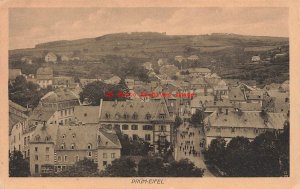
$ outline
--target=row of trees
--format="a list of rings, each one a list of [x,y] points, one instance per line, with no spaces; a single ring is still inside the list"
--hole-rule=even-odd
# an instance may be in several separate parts
[[[142,159],[137,164],[129,158],[123,158],[114,160],[111,165],[108,166],[105,170],[100,173],[101,176],[118,177],[175,177],[202,177],[204,173],[204,170],[196,167],[193,162],[187,159],[183,159],[179,161],[174,161],[170,163],[164,163],[163,159],[159,157],[146,157]]]
[[[246,138],[242,137],[234,137],[226,146],[226,141],[222,138],[212,140],[209,147],[205,153],[205,157],[209,160],[210,164],[217,167],[222,171],[228,176],[239,177],[248,177],[285,176],[289,175],[289,126],[287,125],[284,129],[283,133],[278,134],[271,132],[267,132],[262,134],[258,136],[251,142]]]

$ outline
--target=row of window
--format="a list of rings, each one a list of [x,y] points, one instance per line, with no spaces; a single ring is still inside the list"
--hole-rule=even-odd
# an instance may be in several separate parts
[[[46,147],[45,149],[46,153],[49,153],[50,149],[50,147]],[[35,152],[38,152],[38,147],[35,147]]]
[[[61,144],[60,149],[63,150],[65,149],[65,144]],[[88,148],[89,150],[92,149],[92,145],[90,144],[88,144],[87,146],[87,150]],[[74,150],[75,148],[75,144],[73,144],[75,143],[71,144],[71,149]]]
[[[61,109],[60,114],[62,118],[65,114],[65,116],[70,115],[74,112],[74,108],[69,109],[62,110]]]
[[[143,130],[153,130],[153,126],[151,125],[143,125]],[[160,125],[159,127],[159,131],[166,131],[166,126],[164,125]],[[123,125],[122,126],[122,130],[129,130],[129,125],[125,125],[127,124]],[[138,130],[138,125],[131,125],[131,130]]]
[[[124,119],[128,119],[130,117],[128,113],[124,113],[123,116],[119,113],[116,113],[115,116],[116,119],[120,119],[122,116]],[[137,120],[138,119],[138,115],[137,112],[134,112],[132,116],[132,117],[133,120]],[[150,113],[147,113],[145,116],[145,118],[148,120],[152,118],[150,117],[152,117]],[[110,113],[106,112],[108,113],[105,113],[105,115],[106,119],[110,119],[111,117]]]
[[[107,153],[103,153],[103,158],[107,158]],[[111,153],[111,158],[115,158],[115,153]]]
[[[257,134],[260,132],[266,132],[264,130],[258,129],[254,129],[254,131],[253,132]],[[221,128],[216,128],[216,132],[221,133]],[[231,132],[234,133],[235,133],[236,129],[235,128],[231,128]],[[209,127],[205,130],[210,131],[210,128]]]
[[[61,161],[67,162],[68,160],[68,156],[66,155],[64,156],[57,156],[57,161],[59,162],[63,162]],[[74,158],[76,162],[80,160],[79,156],[77,154]],[[92,152],[90,151],[88,151],[87,154],[88,157],[92,157]]]

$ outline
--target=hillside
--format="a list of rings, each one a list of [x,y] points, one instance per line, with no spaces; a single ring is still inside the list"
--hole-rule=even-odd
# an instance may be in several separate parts
[[[45,50],[60,54],[70,54],[76,51],[81,51],[85,50],[85,55],[95,58],[100,58],[107,55],[113,55],[131,57],[135,57],[150,58],[160,56],[163,54],[169,54],[166,56],[171,56],[181,54],[189,54],[186,48],[191,48],[195,53],[216,51],[232,47],[240,47],[244,48],[251,47],[265,47],[287,45],[288,43],[288,38],[272,37],[266,37],[246,36],[231,34],[223,34],[201,35],[194,36],[182,35],[167,35],[159,33],[150,32],[142,33],[137,33],[128,33],[110,34],[95,38],[83,39],[68,41],[67,40],[50,42],[49,43],[37,44],[35,48],[29,49],[25,49],[11,50],[9,54],[13,57],[14,55],[33,56],[40,56]]]
[[[70,63],[60,64],[55,65],[54,70],[56,74],[69,75],[78,75],[84,77],[93,77],[102,72],[109,72],[120,75],[126,75],[123,70],[130,64],[134,63],[141,64],[147,61],[156,63],[159,58],[169,58],[169,63],[174,64],[174,56],[181,55],[187,57],[191,55],[199,55],[199,59],[197,66],[209,67],[220,75],[225,78],[232,78],[255,79],[256,73],[262,73],[263,77],[259,79],[259,83],[263,84],[273,82],[281,82],[288,79],[289,68],[289,64],[288,60],[277,61],[276,64],[271,64],[256,66],[249,66],[248,63],[251,62],[251,56],[258,55],[263,59],[272,57],[277,53],[288,53],[289,49],[289,39],[281,37],[247,36],[232,34],[225,34],[217,33],[209,35],[166,35],[165,33],[147,32],[133,32],[131,33],[118,33],[105,35],[93,38],[80,39],[76,40],[66,40],[37,44],[35,48],[27,49],[18,49],[9,51],[9,60],[11,68],[20,68],[19,62],[22,56],[28,56],[34,58],[36,63],[32,68],[21,66],[25,73],[34,73],[39,64],[43,63],[43,57],[46,52],[53,52],[58,55],[78,56],[82,59],[79,64],[72,65],[70,70]],[[272,80],[275,72],[278,78]]]

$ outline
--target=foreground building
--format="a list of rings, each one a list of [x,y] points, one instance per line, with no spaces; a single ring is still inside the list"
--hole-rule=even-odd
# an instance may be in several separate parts
[[[205,124],[206,145],[209,145],[213,139],[220,137],[224,138],[228,143],[231,139],[238,136],[242,136],[247,138],[251,141],[258,135],[267,131],[276,132],[282,132],[288,118],[287,114],[283,113],[273,113],[253,112],[231,111],[226,110],[222,112],[216,111],[209,116],[204,120]]]
[[[170,116],[167,106],[163,101],[156,102],[156,101],[147,102],[139,101],[123,101],[119,102],[107,101],[101,101],[100,106],[100,113],[99,111],[101,125],[102,125],[108,128],[114,128],[121,131],[121,132],[134,140],[143,139],[151,144],[155,146],[155,150],[159,147],[163,147],[169,142],[173,141],[173,135],[172,137],[173,129],[172,125],[174,122],[175,118]]]
[[[30,171],[32,176],[39,176],[46,174],[57,173],[64,170],[73,165],[78,161],[85,158],[92,159],[98,166],[99,171],[104,170],[106,166],[110,164],[115,159],[120,158],[120,153],[121,145],[117,136],[113,131],[105,129],[98,125],[74,125],[62,126],[54,125],[50,126],[45,124],[37,127],[30,142]]]

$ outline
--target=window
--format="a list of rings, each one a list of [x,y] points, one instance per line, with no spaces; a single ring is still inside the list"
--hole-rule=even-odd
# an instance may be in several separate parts
[[[143,130],[153,130],[153,129],[152,125],[143,125]]]
[[[164,125],[160,125],[160,131],[166,131],[166,126]]]
[[[65,115],[67,115],[67,109],[65,109]]]
[[[27,153],[29,157],[30,155],[30,150],[28,148],[28,152]]]
[[[46,147],[46,152],[48,153],[50,149],[49,147]]]
[[[89,150],[92,149],[92,145],[90,144],[88,144],[88,148]]]
[[[111,158],[115,158],[115,153],[111,153]]]
[[[25,137],[24,139],[24,143],[25,147],[26,145],[27,140],[26,142],[27,138],[27,137]]]
[[[106,119],[110,119],[110,114],[108,113],[105,114]]]
[[[39,173],[39,165],[37,164],[35,164],[35,173]]]
[[[38,152],[38,147],[35,147],[35,152]]]
[[[61,147],[60,147],[62,151],[64,148],[64,144],[61,144]]]
[[[135,112],[134,111],[132,118],[135,120],[138,118],[138,114]]]
[[[164,119],[165,118],[165,114],[160,114],[159,118],[160,116],[160,119]]]
[[[63,111],[61,109],[60,114],[61,112],[61,116],[63,116]]]
[[[145,141],[150,141],[151,139],[151,135],[149,134],[145,134]]]
[[[45,160],[48,161],[49,161],[49,155],[46,155]]]
[[[63,136],[62,134],[62,138],[65,138],[66,137],[65,133]]]
[[[234,133],[235,132],[235,128],[231,128],[231,132]]]
[[[146,119],[149,120],[151,119],[151,114],[148,112],[146,115]]]
[[[87,117],[87,113],[84,113],[84,117]]]
[[[75,148],[75,144],[71,144],[71,149],[74,150]]]
[[[114,129],[119,130],[120,130],[120,125],[116,124],[114,125]]]
[[[107,161],[103,161],[103,166],[106,167],[107,165]]]
[[[38,161],[38,155],[35,155],[35,160]]]
[[[60,155],[59,157],[58,155],[57,160],[60,161],[62,160]]]
[[[107,158],[107,153],[103,153],[103,158]]]
[[[74,134],[72,134],[72,138],[75,138],[77,136]]]
[[[166,138],[166,136],[160,136],[159,139],[161,145],[165,144]]]
[[[68,158],[67,160],[67,155],[64,156],[64,161],[67,162]]]
[[[92,157],[92,152],[89,151],[88,153],[88,157]]]
[[[128,119],[128,117],[129,117],[127,113],[126,113],[122,116],[124,116],[124,119]]]
[[[131,125],[131,130],[138,130],[138,125]]]
[[[122,125],[122,130],[128,130],[128,125]]]

